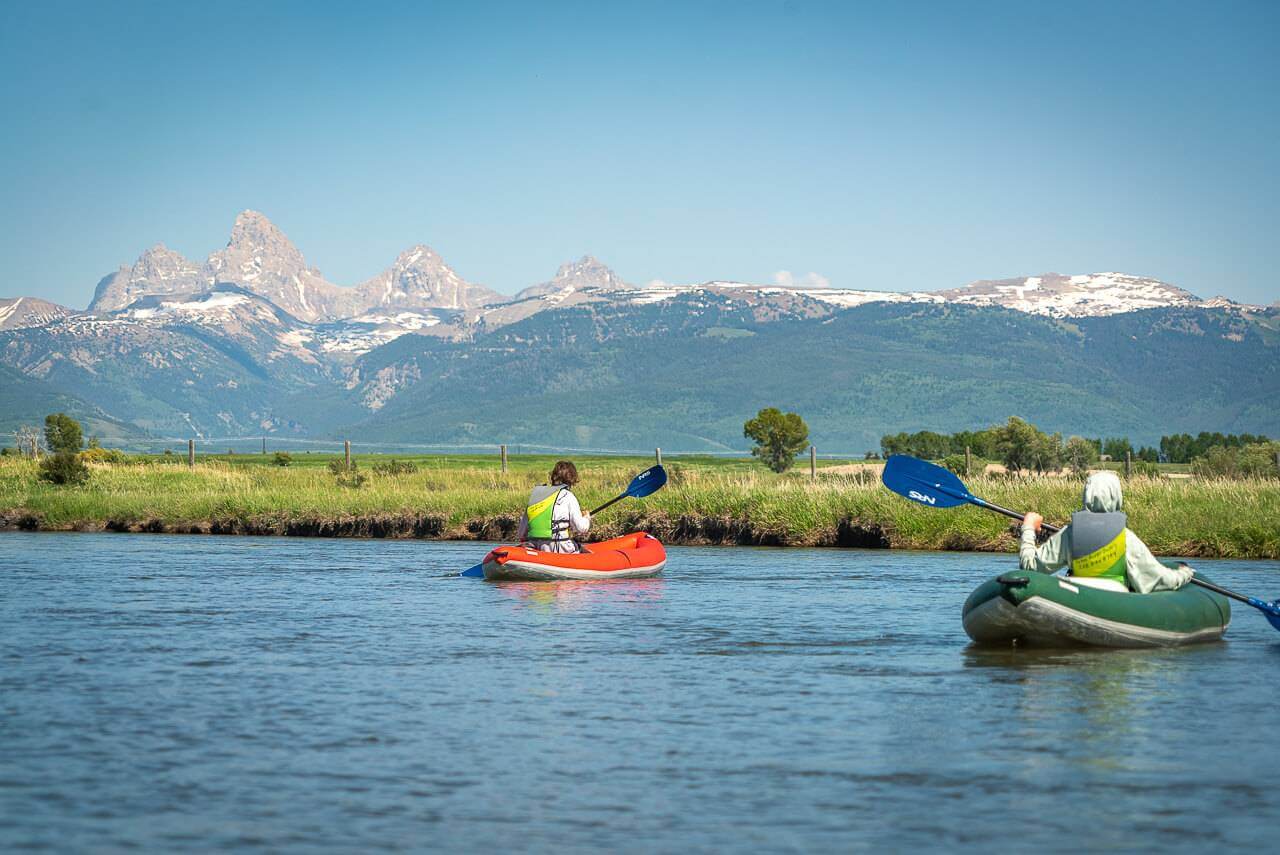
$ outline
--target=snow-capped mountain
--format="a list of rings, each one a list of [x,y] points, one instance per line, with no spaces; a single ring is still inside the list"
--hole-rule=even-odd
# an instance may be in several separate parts
[[[235,283],[265,298],[299,319],[312,322],[350,313],[355,307],[355,295],[326,280],[318,270],[308,265],[302,253],[266,216],[254,211],[244,211],[237,217],[227,246],[209,256],[205,266],[207,281]]]
[[[42,299],[29,297],[19,297],[17,298],[0,298],[0,330],[16,329],[46,325],[76,313],[71,309]]]
[[[528,298],[559,295],[564,296],[575,291],[590,289],[605,291],[629,290],[634,287],[623,280],[610,268],[591,255],[585,255],[576,261],[562,264],[553,279],[524,289],[517,293],[510,301],[520,301]]]
[[[1185,290],[1155,279],[1112,272],[1079,275],[1064,275],[1049,273],[1017,279],[983,280],[972,283],[962,288],[932,292],[947,302],[959,302],[974,305],[994,305],[1026,312],[1056,317],[1084,317],[1117,314],[1144,309],[1170,306],[1205,305],[1205,301]]]
[[[1221,297],[1206,301],[1181,288],[1152,278],[1111,272],[1079,275],[1044,274],[1014,279],[978,281],[959,288],[930,291],[900,292],[856,289],[798,287],[717,281],[693,285],[676,285],[659,281],[630,291],[622,297],[636,304],[660,303],[680,295],[702,293],[718,295],[753,304],[769,304],[780,310],[797,310],[803,303],[824,306],[833,311],[875,302],[896,303],[954,303],[1005,308],[1050,317],[1091,317],[1120,314],[1144,309],[1177,306],[1230,307],[1247,308]]]
[[[460,277],[431,247],[419,244],[401,253],[392,266],[356,287],[356,302],[365,313],[371,310],[421,309],[425,308],[466,309],[503,301],[507,298],[485,287],[471,283]]]
[[[403,252],[389,269],[352,289],[328,281],[319,270],[309,265],[302,253],[276,225],[260,212],[245,210],[236,217],[227,246],[210,254],[201,266],[160,244],[146,250],[132,266],[124,266],[100,281],[88,311],[96,314],[123,310],[143,297],[199,293],[219,283],[231,283],[266,299],[302,321],[329,322],[356,317],[373,310],[459,309],[476,307],[503,298],[491,290],[464,280],[432,249],[421,244]]]
[[[132,266],[122,265],[117,271],[102,278],[97,285],[94,296],[88,308],[91,313],[109,312],[125,308],[139,298],[154,295],[168,295],[188,293],[200,290],[209,284],[207,275],[200,267],[177,252],[169,249],[161,242],[144,251]]]

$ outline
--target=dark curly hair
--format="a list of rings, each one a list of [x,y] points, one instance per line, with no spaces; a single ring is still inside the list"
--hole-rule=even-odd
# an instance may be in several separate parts
[[[552,485],[563,485],[571,487],[577,484],[580,479],[575,465],[570,461],[562,460],[556,462],[551,470],[549,483]]]

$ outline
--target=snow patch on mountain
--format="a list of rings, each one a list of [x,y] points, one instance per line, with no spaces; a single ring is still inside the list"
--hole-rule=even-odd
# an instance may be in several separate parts
[[[42,299],[29,297],[20,297],[16,298],[0,298],[0,330],[18,329],[43,326],[67,318],[75,313],[71,309]]]

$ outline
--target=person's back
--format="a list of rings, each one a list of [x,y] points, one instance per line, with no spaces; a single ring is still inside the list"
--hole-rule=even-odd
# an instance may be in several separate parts
[[[1147,593],[1160,590],[1175,590],[1187,584],[1194,572],[1190,567],[1169,568],[1159,562],[1140,538],[1127,527],[1127,516],[1122,512],[1123,500],[1120,480],[1112,471],[1094,472],[1086,481],[1083,494],[1082,510],[1073,514],[1071,523],[1037,548],[1035,542],[1042,518],[1034,512],[1027,514],[1023,521],[1019,554],[1022,569],[1051,573],[1068,566],[1070,575],[1085,579],[1099,580],[1099,585]]]
[[[590,515],[583,512],[571,487],[579,481],[575,465],[568,461],[558,461],[553,468],[547,485],[535,486],[531,492],[517,533],[519,541],[537,550],[561,553],[574,553],[582,551],[573,534],[586,535],[590,527]]]

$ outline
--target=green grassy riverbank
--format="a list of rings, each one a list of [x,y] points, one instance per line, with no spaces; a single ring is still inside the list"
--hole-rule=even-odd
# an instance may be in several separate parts
[[[258,456],[201,459],[195,467],[162,457],[136,458],[121,464],[90,464],[90,480],[82,486],[57,486],[38,480],[34,462],[0,458],[0,529],[119,531],[505,540],[512,537],[529,487],[544,478],[552,457],[515,457],[504,475],[493,457],[409,457],[415,471],[388,472],[380,457],[356,458],[362,483],[341,480],[326,468],[329,458],[303,459],[287,467],[269,466]],[[975,508],[931,509],[904,500],[880,486],[874,467],[864,472],[847,462],[824,461],[817,480],[809,480],[807,468],[778,477],[746,459],[684,458],[669,461],[670,485],[650,498],[620,502],[598,517],[592,535],[596,540],[642,528],[671,544],[734,544],[1013,551],[1017,523]],[[1125,487],[1130,524],[1158,555],[1280,559],[1280,480],[1228,481],[1134,478]],[[1068,478],[976,478],[967,479],[973,492],[1006,507],[1039,510],[1049,521],[1064,522],[1079,503],[1079,482]],[[587,509],[614,496],[651,459],[606,457],[577,460],[585,481],[576,490]]]

